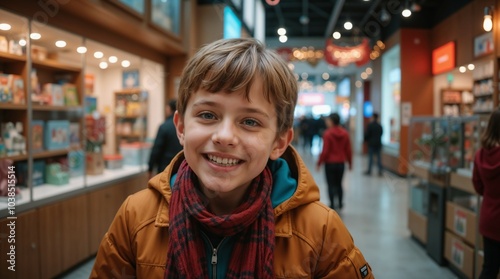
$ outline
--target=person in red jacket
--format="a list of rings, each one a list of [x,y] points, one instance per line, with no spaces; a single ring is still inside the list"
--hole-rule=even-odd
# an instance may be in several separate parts
[[[325,131],[323,135],[323,146],[321,154],[318,159],[316,168],[319,170],[322,164],[325,164],[325,173],[328,186],[328,192],[331,204],[330,205],[331,209],[335,209],[334,200],[336,192],[338,195],[338,208],[342,210],[343,204],[343,196],[342,181],[345,168],[345,162],[348,163],[349,170],[352,170],[352,153],[350,139],[348,132],[340,125],[340,116],[336,113],[332,113],[326,120],[327,129]]]
[[[500,109],[497,109],[491,114],[488,125],[481,138],[481,147],[476,154],[474,162],[473,174],[472,179],[474,187],[478,194],[482,195],[483,197],[480,213],[479,231],[483,237],[484,245],[484,261],[481,273],[479,279],[496,279],[499,273],[500,267],[500,168]]]

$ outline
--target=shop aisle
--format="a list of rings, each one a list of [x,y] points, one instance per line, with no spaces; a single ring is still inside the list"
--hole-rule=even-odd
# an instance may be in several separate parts
[[[458,278],[446,267],[442,267],[437,264],[426,254],[426,250],[411,238],[407,225],[408,199],[408,184],[406,180],[386,171],[382,177],[377,176],[377,169],[373,170],[372,176],[363,175],[367,165],[366,156],[354,156],[353,170],[345,173],[343,184],[344,188],[344,207],[339,213],[354,239],[355,243],[360,249],[371,266],[376,279],[419,279],[423,278],[436,279],[447,279]],[[315,164],[319,150],[313,147],[312,154],[301,152],[304,160],[313,174],[320,189],[322,203],[329,205],[326,183],[323,170],[315,172]]]
[[[366,176],[362,174],[366,166],[366,158],[361,156],[355,156],[353,170],[345,173],[344,182],[344,207],[339,213],[352,235],[356,244],[361,250],[372,267],[375,277],[382,279],[419,279],[423,278],[436,279],[449,279],[458,278],[448,268],[437,265],[426,253],[425,249],[410,238],[407,227],[408,185],[405,179],[396,176],[386,172],[383,177],[374,176]],[[313,174],[320,189],[322,202],[329,204],[323,170],[315,172],[315,164],[319,150],[314,147],[311,154],[303,154],[303,158]],[[62,278],[67,279],[73,279],[88,278],[93,263],[92,259]]]

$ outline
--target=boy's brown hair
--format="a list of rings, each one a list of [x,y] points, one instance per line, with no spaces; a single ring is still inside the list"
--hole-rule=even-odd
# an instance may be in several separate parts
[[[204,46],[195,54],[184,69],[180,83],[177,107],[179,115],[184,116],[189,98],[199,89],[203,89],[213,93],[222,91],[228,94],[244,89],[247,100],[250,88],[257,75],[262,79],[263,86],[262,90],[265,97],[270,103],[274,104],[276,109],[278,134],[282,134],[293,126],[293,116],[298,94],[297,82],[292,72],[288,67],[285,61],[276,53],[267,49],[258,40],[251,38],[239,38],[237,39],[227,39],[219,40]]]

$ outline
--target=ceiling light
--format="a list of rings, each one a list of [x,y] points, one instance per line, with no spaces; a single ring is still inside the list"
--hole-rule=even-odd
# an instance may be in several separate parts
[[[19,41],[19,45],[22,46],[26,46],[27,45],[27,41],[24,39],[20,39]]]
[[[118,60],[119,59],[115,56],[110,56],[108,59],[109,62],[112,63],[116,63]]]
[[[402,11],[403,18],[404,17],[410,17],[412,13],[410,9],[406,8]]]
[[[121,66],[125,68],[129,67],[131,63],[129,63],[131,62],[127,60],[123,60],[121,63]]]
[[[484,11],[483,28],[486,32],[487,32],[491,31],[493,26],[492,19],[492,12],[493,14],[491,7],[485,7]]]
[[[282,43],[285,43],[288,39],[286,35],[282,35],[279,37],[279,41]]]
[[[368,74],[366,72],[362,72],[360,76],[363,80],[368,78]]]
[[[107,62],[104,61],[99,63],[99,67],[102,69],[106,69],[108,66]]]
[[[40,39],[41,38],[41,34],[37,33],[31,33],[30,36],[31,39],[36,40]]]
[[[351,30],[353,27],[353,25],[349,20],[344,23],[344,28],[347,30]]]
[[[460,66],[459,69],[460,74],[461,73],[465,73],[466,71],[466,67],[464,66]]]
[[[278,35],[280,35],[281,36],[286,34],[286,29],[284,28],[279,28],[277,31]]]
[[[335,32],[334,32],[332,36],[333,36],[334,39],[340,39],[341,37],[341,33],[337,31]]]
[[[468,64],[467,68],[471,71],[475,69],[475,65],[473,64]]]
[[[81,46],[77,48],[77,52],[81,54],[83,54],[87,52],[87,48],[85,46]]]
[[[0,30],[7,31],[11,29],[11,25],[6,23],[0,23]]]
[[[372,68],[368,67],[369,68],[366,68],[365,72],[369,75],[373,74],[372,73]]]
[[[328,80],[330,77],[331,76],[327,73],[325,71],[322,75],[322,77],[324,80]]]
[[[99,51],[95,51],[97,52],[94,52],[94,57],[98,59],[102,58],[104,56],[103,52]]]
[[[55,45],[60,48],[62,48],[66,46],[67,44],[66,42],[62,40],[59,40],[55,42]]]

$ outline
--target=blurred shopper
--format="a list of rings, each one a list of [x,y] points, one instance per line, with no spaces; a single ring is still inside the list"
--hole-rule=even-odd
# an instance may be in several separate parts
[[[368,166],[367,171],[363,174],[367,175],[371,175],[373,161],[373,157],[376,156],[377,158],[377,162],[378,172],[379,176],[382,176],[383,169],[381,161],[381,152],[382,146],[381,141],[381,137],[383,133],[383,127],[379,124],[378,119],[379,115],[377,113],[373,113],[372,120],[367,126],[364,137],[364,141],[367,145],[368,149]]]
[[[500,166],[500,109],[497,109],[491,114],[488,125],[481,138],[481,147],[476,154],[474,162],[473,174],[472,179],[474,187],[478,194],[482,195],[483,199],[480,211],[479,231],[483,237],[484,245],[484,261],[479,279],[496,279],[499,273],[500,265]]]
[[[340,124],[340,116],[336,113],[332,113],[326,120],[326,129],[323,135],[323,146],[322,151],[318,160],[316,169],[319,171],[321,165],[325,163],[325,173],[328,186],[328,192],[331,204],[330,207],[335,210],[334,200],[336,194],[338,198],[338,208],[342,210],[343,204],[343,196],[342,181],[345,168],[345,162],[348,163],[349,170],[352,170],[352,152],[349,134]]]
[[[175,156],[182,148],[177,136],[175,126],[173,122],[173,116],[176,109],[177,100],[171,99],[166,107],[166,121],[160,125],[156,137],[150,156],[148,167],[149,178],[153,177],[154,171],[160,174]]]

